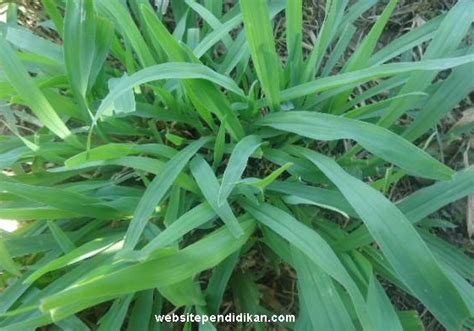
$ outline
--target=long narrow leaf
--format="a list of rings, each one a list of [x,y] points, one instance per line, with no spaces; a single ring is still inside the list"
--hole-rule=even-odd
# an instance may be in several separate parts
[[[0,63],[4,72],[12,85],[25,102],[31,109],[41,122],[57,136],[76,146],[80,146],[80,144],[54,110],[44,95],[34,82],[26,70],[4,38],[0,38],[0,47],[2,50],[0,53]]]
[[[154,259],[122,268],[116,271],[77,286],[72,287],[48,297],[42,301],[41,309],[52,314],[53,318],[63,318],[75,311],[79,311],[87,307],[112,297],[116,297],[127,293],[155,287],[158,285],[165,286],[177,283],[190,277],[217,264],[242,246],[248,239],[255,227],[255,223],[251,219],[241,223],[246,234],[237,239],[224,227],[196,243],[176,253],[164,251]],[[131,277],[134,281],[130,282]],[[71,301],[75,304],[70,305]]]
[[[245,204],[244,208],[260,222],[287,240],[295,247],[301,251],[325,272],[345,287],[351,297],[361,322],[368,329],[373,329],[371,320],[364,300],[357,286],[331,248],[324,239],[315,232],[282,210],[267,204],[262,204],[258,207],[254,207],[249,204]]]
[[[272,114],[264,118],[259,124],[290,132],[314,139],[322,140],[352,139],[357,141],[369,151],[380,157],[397,165],[413,174],[423,177],[437,179],[450,179],[455,172],[446,166],[432,158],[425,152],[411,144],[399,136],[387,130],[365,122],[343,118],[332,115],[319,113],[298,111],[291,111]]]
[[[249,158],[261,144],[261,140],[258,136],[252,135],[244,138],[236,145],[232,153],[223,176],[221,185],[219,190],[218,201],[218,205],[224,204],[226,200],[241,177],[246,167]]]
[[[366,224],[370,232],[381,248],[388,261],[396,271],[398,276],[406,285],[448,329],[460,329],[462,322],[471,314],[465,302],[451,281],[442,270],[422,239],[404,215],[388,200],[379,192],[348,174],[333,160],[320,154],[304,149],[300,149],[301,154],[312,162],[331,179]],[[409,242],[409,246],[400,245],[401,242]]]
[[[243,232],[230,206],[227,202],[219,205],[218,200],[219,184],[212,170],[212,169],[202,157],[196,156],[191,163],[190,167],[193,175],[205,198],[209,204],[216,213],[228,227],[231,232],[237,237],[241,236]]]
[[[194,142],[188,146],[171,159],[167,163],[161,174],[157,175],[150,184],[140,200],[132,220],[127,231],[124,247],[127,249],[132,249],[136,246],[145,227],[156,206],[161,203],[162,200],[173,183],[191,158],[209,139],[203,138]]]
[[[258,77],[273,109],[279,109],[280,95],[279,79],[280,63],[277,56],[275,48],[268,6],[266,0],[241,0],[240,3],[243,15],[245,29],[253,62],[257,72]]]

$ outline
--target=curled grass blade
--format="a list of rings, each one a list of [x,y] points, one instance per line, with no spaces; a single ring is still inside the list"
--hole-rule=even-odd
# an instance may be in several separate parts
[[[102,102],[95,115],[96,120],[101,116],[104,111],[111,107],[116,99],[134,87],[151,81],[170,79],[204,79],[215,83],[239,95],[243,96],[242,90],[228,77],[217,73],[204,65],[193,63],[176,63],[170,62],[149,67],[141,70],[129,76],[121,79]]]

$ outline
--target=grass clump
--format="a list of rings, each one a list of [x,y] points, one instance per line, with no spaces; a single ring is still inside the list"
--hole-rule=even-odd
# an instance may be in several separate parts
[[[211,315],[226,311],[260,314],[296,314],[297,322],[271,325],[284,330],[424,330],[420,315],[416,310],[401,310],[390,301],[390,287],[417,299],[448,331],[473,327],[472,260],[452,245],[438,238],[431,229],[447,227],[450,222],[429,218],[435,211],[474,192],[474,167],[456,171],[437,158],[426,139],[439,122],[473,90],[474,50],[471,43],[474,2],[460,0],[452,9],[380,47],[379,40],[398,2],[390,0],[377,20],[353,48],[357,36],[355,20],[377,2],[328,0],[314,45],[308,50],[304,38],[302,0],[173,1],[158,10],[145,1],[94,0],[69,1],[43,0],[48,19],[43,26],[50,38],[41,37],[16,23],[17,4],[8,4],[8,21],[0,26],[0,100],[4,126],[10,133],[0,136],[0,218],[20,221],[23,225],[13,233],[0,234],[1,280],[5,289],[0,295],[0,330],[32,329],[53,324],[62,329],[135,330],[165,330],[167,326],[156,323],[154,315],[172,311]],[[399,182],[415,177],[424,186],[407,193],[404,200],[393,202],[388,195]],[[277,51],[273,23],[277,17],[280,31],[283,17],[285,51]],[[226,329],[229,325],[206,323],[201,330]],[[263,330],[271,326],[257,323],[254,328]],[[439,141],[454,134],[436,134]],[[421,59],[412,49],[422,50]]]

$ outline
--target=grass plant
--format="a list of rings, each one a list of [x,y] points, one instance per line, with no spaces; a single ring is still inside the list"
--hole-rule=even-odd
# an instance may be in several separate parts
[[[257,314],[296,313],[297,322],[272,327],[299,330],[424,330],[419,311],[401,310],[391,300],[390,287],[418,300],[448,331],[474,328],[473,260],[453,245],[437,237],[434,230],[449,223],[430,217],[434,212],[474,192],[474,167],[453,170],[426,141],[437,125],[455,107],[474,90],[473,0],[459,0],[451,10],[381,46],[380,38],[398,2],[390,0],[374,24],[363,34],[358,34],[355,21],[378,1],[328,0],[313,46],[304,48],[303,0],[198,0],[170,1],[167,8],[156,9],[146,0],[42,0],[49,39],[18,24],[16,3],[8,4],[7,22],[0,25],[0,114],[7,133],[0,137],[0,218],[21,221],[21,227],[13,233],[0,233],[0,281],[5,289],[0,294],[0,329],[19,331],[51,325],[64,330],[170,330],[169,326],[156,323],[153,315],[175,311],[203,314],[223,312],[226,301],[232,311]],[[298,305],[290,309],[286,301],[270,306],[264,295],[270,280],[289,272],[296,275]],[[390,196],[390,190],[408,178],[423,183],[397,201]],[[284,22],[284,52],[276,45],[275,22]],[[205,324],[199,330],[224,329],[224,325]],[[256,323],[255,330],[267,330],[270,326]],[[253,267],[244,264],[257,257]],[[190,324],[178,327],[191,330]]]

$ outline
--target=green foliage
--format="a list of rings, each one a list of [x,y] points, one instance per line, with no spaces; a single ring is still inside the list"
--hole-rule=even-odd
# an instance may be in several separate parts
[[[474,2],[461,0],[448,12],[408,32],[379,49],[380,38],[398,1],[392,0],[354,52],[348,50],[357,35],[354,21],[377,1],[326,0],[326,15],[311,51],[303,49],[303,0],[241,0],[237,2],[181,0],[170,1],[175,27],[171,32],[168,17],[145,1],[96,0],[42,1],[55,37],[49,41],[17,25],[14,5],[9,5],[9,20],[0,26],[0,115],[11,134],[0,135],[0,218],[18,220],[22,226],[13,233],[0,233],[0,281],[8,286],[0,294],[0,330],[32,329],[52,323],[64,330],[162,330],[153,317],[176,308],[195,313],[218,313],[231,295],[235,312],[297,314],[297,322],[281,325],[294,330],[423,330],[421,318],[417,311],[402,311],[390,302],[390,286],[418,299],[448,331],[474,325],[473,259],[429,231],[435,226],[453,226],[446,220],[429,219],[430,214],[474,192],[474,166],[455,172],[420,139],[473,90],[474,48],[466,42],[473,33]],[[261,271],[279,274],[290,267],[297,273],[299,311],[277,311],[267,303],[261,286],[267,281]],[[434,181],[394,203],[387,192],[401,180],[412,176]],[[275,20],[285,16],[285,40],[274,32]],[[263,258],[256,269],[243,266],[257,251]],[[412,48],[426,49],[420,60],[415,60]],[[202,330],[219,328],[207,322]]]

